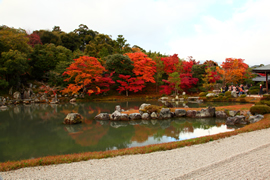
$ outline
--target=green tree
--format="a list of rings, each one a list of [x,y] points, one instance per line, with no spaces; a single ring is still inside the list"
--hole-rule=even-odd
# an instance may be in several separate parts
[[[22,80],[23,76],[27,74],[25,73],[29,73],[30,69],[27,58],[27,55],[17,50],[12,50],[12,49],[7,52],[2,52],[0,62],[1,85],[4,86],[6,86],[8,81],[10,86],[15,86],[19,84]]]
[[[90,41],[94,40],[94,39],[99,33],[96,31],[94,31],[90,29],[85,25],[84,24],[80,24],[78,29],[75,29],[74,32],[79,35],[80,40],[81,42],[80,46],[80,50],[83,51],[85,50],[85,46],[88,44],[89,44]]]
[[[132,49],[130,48],[130,44],[126,43],[128,41],[122,36],[124,35],[118,35],[118,37],[115,42],[114,47],[116,53],[122,54],[130,52],[132,52]]]
[[[94,39],[87,45],[86,46],[84,53],[89,56],[99,58],[103,58],[109,55],[112,55],[113,53],[113,45],[114,45],[113,41],[109,35],[101,34],[97,34]]]
[[[23,53],[29,53],[32,51],[32,47],[28,44],[29,39],[27,33],[26,34],[25,30],[21,29],[10,28],[6,26],[0,26],[0,48],[0,52],[6,52],[10,50],[10,49],[15,50],[17,50]]]
[[[57,31],[52,32],[47,30],[38,30],[40,31],[35,31],[35,33],[39,34],[41,40],[43,44],[48,44],[52,43],[56,45],[57,46],[62,44],[61,37],[60,38],[60,33]]]
[[[61,36],[62,46],[67,47],[65,48],[72,50],[70,51],[74,51],[80,48],[81,42],[79,35],[73,32],[69,32],[71,33],[61,33]]]
[[[53,44],[46,44],[44,45],[36,45],[30,59],[31,59],[30,64],[32,68],[32,76],[37,79],[41,80],[47,72],[52,71],[54,70],[59,62],[67,62],[64,64],[71,64],[72,60],[72,51],[62,46],[56,46]]]

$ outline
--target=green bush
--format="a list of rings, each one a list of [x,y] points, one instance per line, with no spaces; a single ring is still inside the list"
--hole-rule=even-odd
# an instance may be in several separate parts
[[[199,97],[204,97],[209,93],[205,92],[201,92],[200,94],[199,92]]]
[[[248,89],[250,90],[255,90],[253,89],[259,90],[261,88],[258,86],[253,86]]]
[[[263,98],[260,99],[262,100],[270,100],[270,95],[266,94],[265,95],[264,93]]]
[[[241,98],[245,98],[247,96],[245,94],[241,94],[240,97]]]
[[[259,93],[259,89],[251,89],[253,90],[249,90],[248,93],[251,94],[258,94]]]
[[[240,102],[247,102],[246,99],[242,98],[241,97]]]
[[[270,113],[270,107],[266,105],[254,105],[256,106],[252,106],[250,109],[250,111],[253,115],[256,114],[265,114]]]
[[[226,97],[231,97],[231,91],[226,91],[225,94]]]
[[[270,101],[268,100],[269,101],[265,100],[261,100],[260,102],[261,104],[270,106]]]
[[[146,112],[151,114],[153,112],[159,113],[161,111],[162,107],[160,106],[152,105],[148,105],[150,106],[147,106],[143,109],[145,110],[142,110],[145,114]]]
[[[224,95],[224,93],[220,93],[219,96],[219,97],[223,97]]]
[[[207,89],[202,86],[199,86],[198,89],[200,92],[207,92]]]

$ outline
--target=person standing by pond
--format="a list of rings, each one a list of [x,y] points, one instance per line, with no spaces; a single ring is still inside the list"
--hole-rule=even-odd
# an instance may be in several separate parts
[[[260,89],[259,93],[260,97],[261,97],[263,93],[263,88],[261,83],[260,85]]]

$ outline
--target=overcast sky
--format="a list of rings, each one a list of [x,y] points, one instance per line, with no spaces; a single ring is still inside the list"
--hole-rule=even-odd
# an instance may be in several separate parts
[[[123,35],[131,46],[137,45],[145,49],[159,52],[169,55],[178,54],[180,58],[185,58],[192,55],[196,60],[213,60],[217,62],[222,62],[229,57],[240,58],[245,59],[245,63],[250,65],[263,64],[270,64],[270,25],[270,0],[0,0],[0,25],[6,25],[12,27],[25,29],[29,31],[44,29],[52,30],[53,26],[60,26],[61,30],[67,32],[73,31],[81,24],[85,24],[90,29],[106,34],[112,35],[112,39],[116,39],[119,34]]]

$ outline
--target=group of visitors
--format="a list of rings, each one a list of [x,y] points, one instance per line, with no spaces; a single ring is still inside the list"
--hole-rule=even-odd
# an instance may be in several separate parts
[[[245,87],[242,83],[240,86],[236,85],[237,86],[232,85],[227,87],[228,86],[225,86],[221,88],[221,92],[224,93],[227,91],[237,92],[235,93],[240,96],[242,94],[247,94],[249,88],[252,87],[252,84],[249,86],[246,85]]]
[[[247,94],[249,90],[252,86],[252,84],[244,86],[242,83],[240,86],[236,85],[224,86],[221,88],[221,92],[224,93],[227,91],[237,92],[235,93],[239,96],[243,94]],[[260,86],[259,95],[262,96],[263,94],[263,87],[261,83]]]

